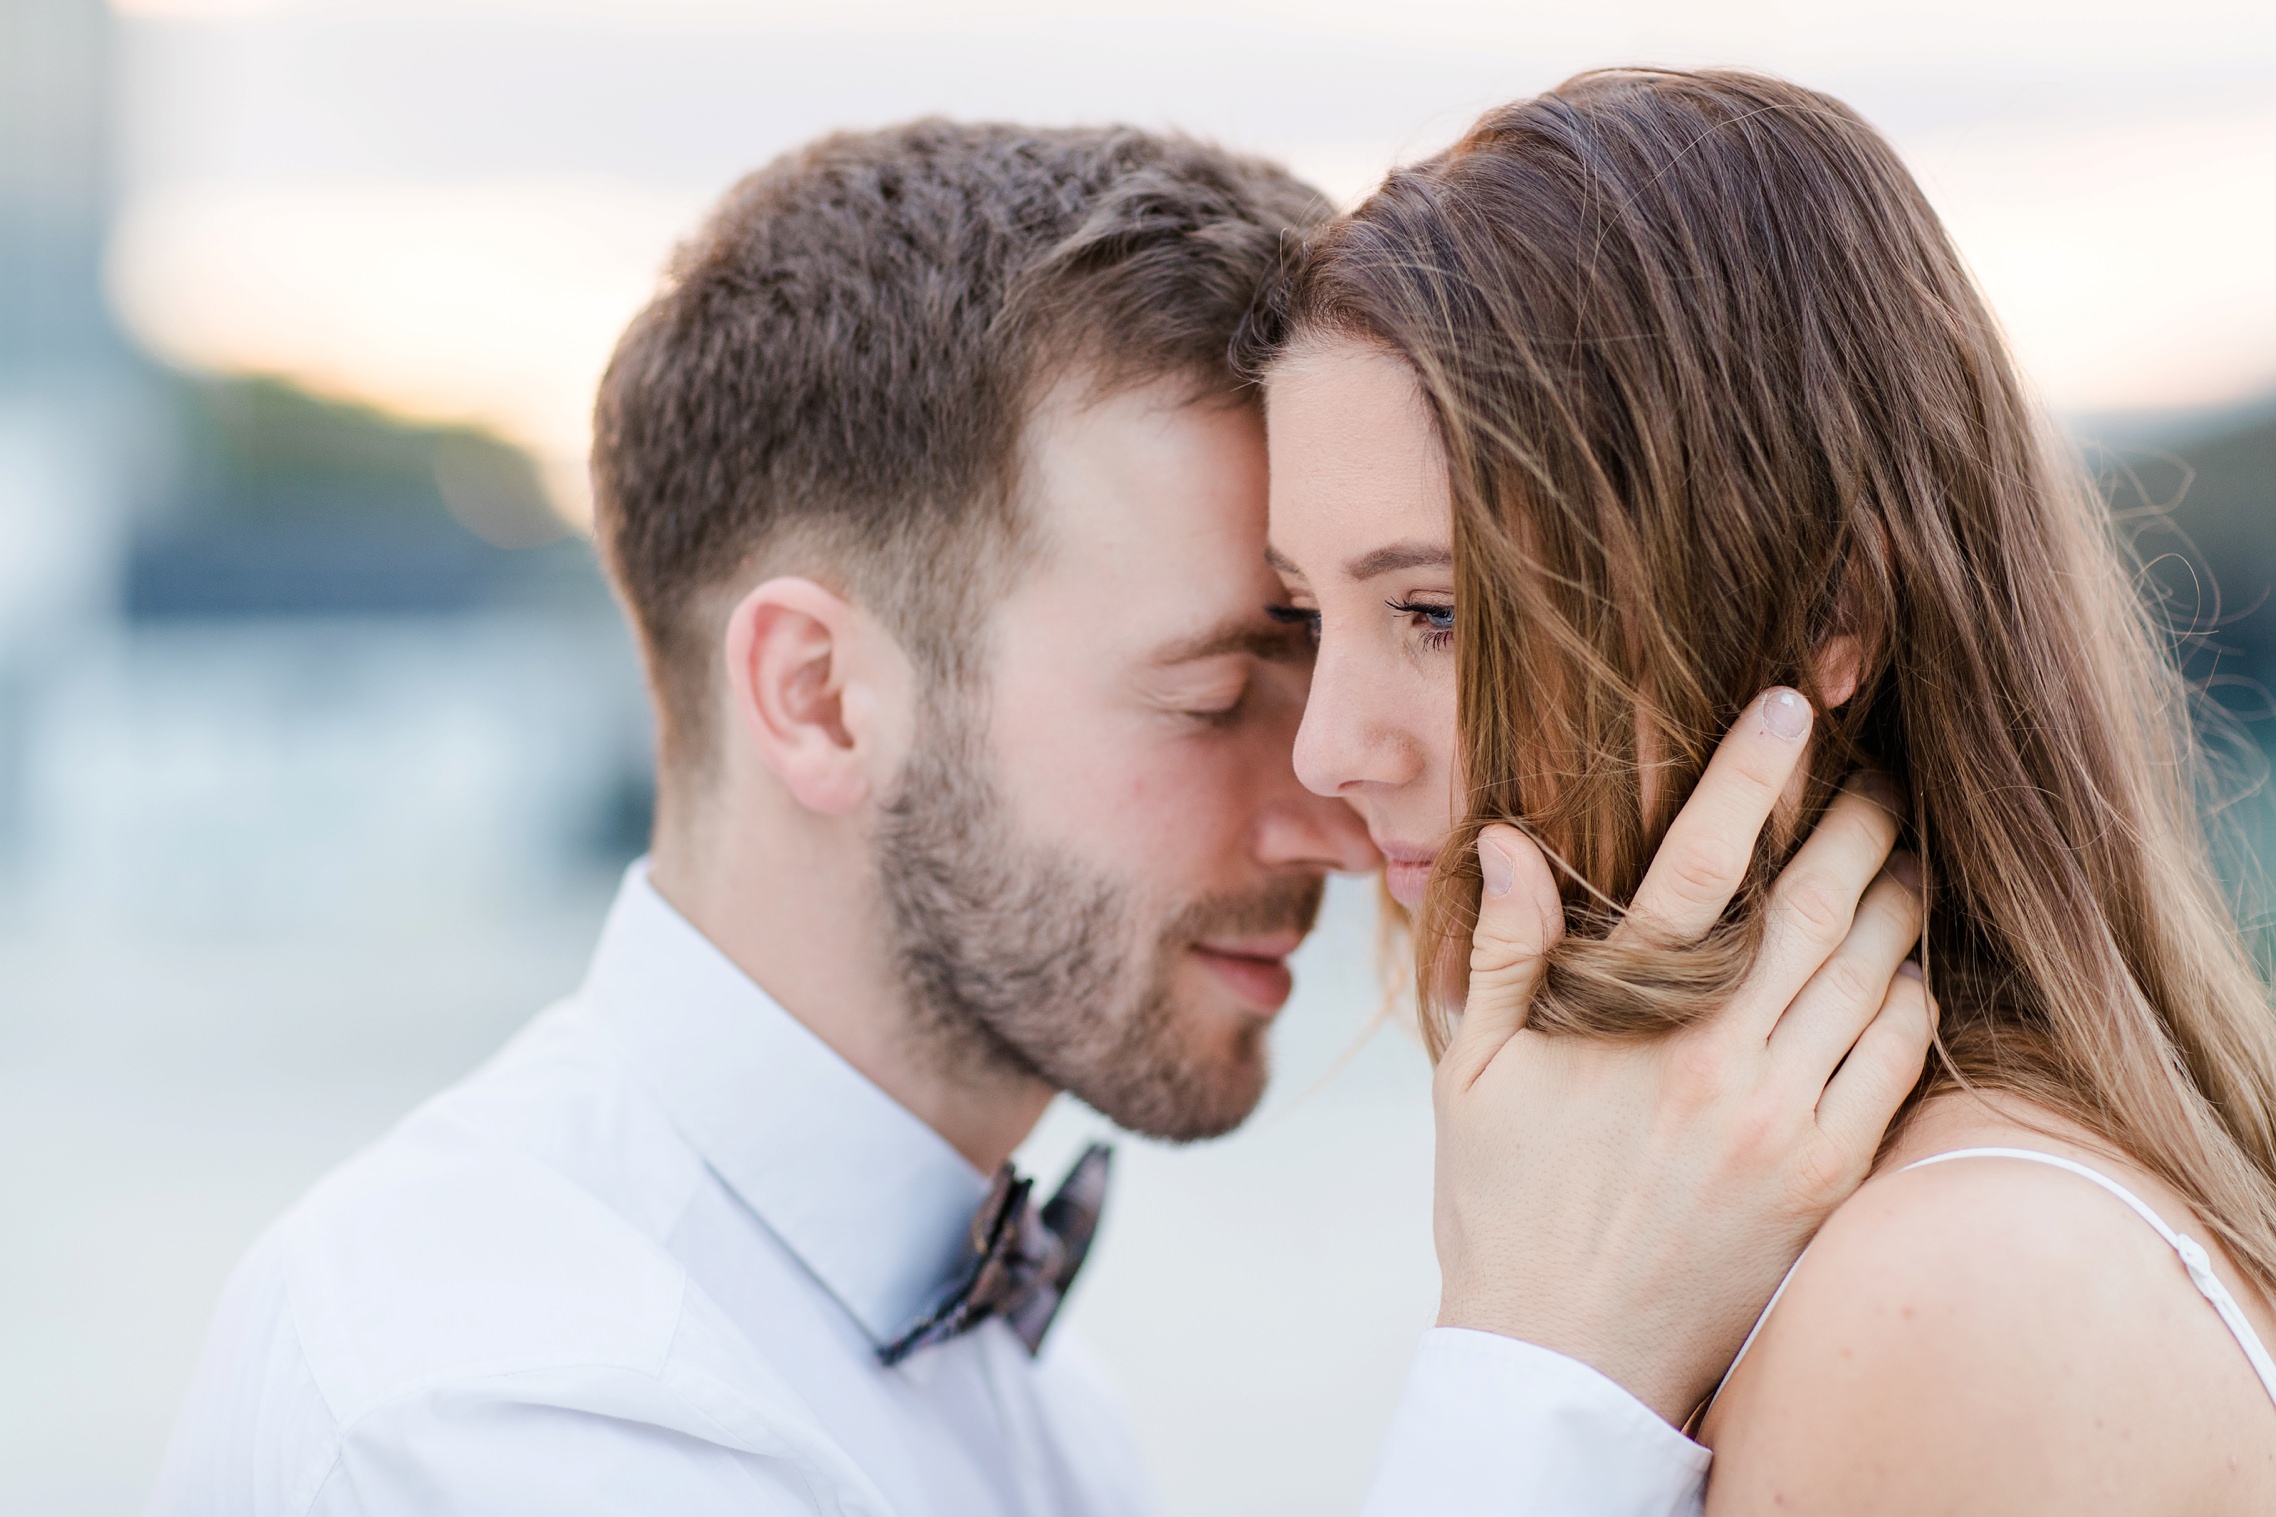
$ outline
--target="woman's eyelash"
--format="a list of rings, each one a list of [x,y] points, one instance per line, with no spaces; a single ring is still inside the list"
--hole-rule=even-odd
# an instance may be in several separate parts
[[[1409,601],[1387,601],[1386,605],[1394,611],[1421,621],[1425,644],[1435,649],[1451,644],[1455,614],[1453,606]],[[1312,643],[1317,645],[1321,635],[1321,613],[1316,609],[1282,605],[1269,605],[1264,608],[1271,619],[1283,624],[1303,627]]]
[[[1455,607],[1448,605],[1408,601],[1386,601],[1387,605],[1396,612],[1415,618],[1420,624],[1426,645],[1436,649],[1451,642],[1454,627]]]

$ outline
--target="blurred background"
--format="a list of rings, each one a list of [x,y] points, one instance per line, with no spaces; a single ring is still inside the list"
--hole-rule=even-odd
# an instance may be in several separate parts
[[[619,869],[642,845],[648,812],[647,723],[633,660],[582,533],[586,408],[607,349],[703,206],[739,174],[813,132],[928,113],[1179,126],[1282,157],[1342,199],[1451,136],[1479,109],[1596,64],[1734,62],[1771,68],[1844,95],[1893,136],[1954,228],[2048,404],[2082,440],[2154,556],[2194,671],[2242,718],[2263,712],[2276,657],[2276,183],[2276,10],[2261,0],[1933,0],[1831,7],[1749,0],[1483,4],[1483,0],[1178,0],[1141,6],[996,0],[467,0],[0,0],[0,1512],[126,1514],[144,1498],[220,1283],[253,1234],[308,1183],[573,985]],[[1232,1140],[1184,1151],[1129,1146],[1107,1237],[1072,1310],[1120,1381],[1174,1515],[1350,1511],[1437,1286],[1428,1243],[1429,1128],[1423,1060],[1396,1031],[1368,1037],[1380,1000],[1369,892],[1345,888],[1303,958],[1266,1113]],[[1027,1157],[1052,1170],[1093,1119],[1055,1110]]]

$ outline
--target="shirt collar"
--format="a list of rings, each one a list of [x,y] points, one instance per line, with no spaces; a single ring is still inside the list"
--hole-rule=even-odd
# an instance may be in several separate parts
[[[604,926],[582,995],[685,1139],[879,1344],[893,1340],[954,1279],[968,1258],[970,1225],[990,1183],[939,1135],[864,1077],[770,997],[655,891],[644,859],[630,868]]]

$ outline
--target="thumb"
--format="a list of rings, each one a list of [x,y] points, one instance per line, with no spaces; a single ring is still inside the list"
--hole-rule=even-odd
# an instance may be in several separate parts
[[[1545,969],[1546,955],[1562,936],[1565,921],[1555,878],[1539,846],[1514,827],[1493,823],[1481,831],[1477,843],[1483,885],[1470,960],[1470,975],[1462,1020],[1448,1048],[1448,1062],[1461,1060],[1456,1077],[1466,1085],[1525,1024],[1532,998]]]

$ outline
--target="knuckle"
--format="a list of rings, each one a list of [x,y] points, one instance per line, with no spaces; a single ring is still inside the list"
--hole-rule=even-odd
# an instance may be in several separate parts
[[[1845,955],[1831,960],[1821,972],[1821,983],[1828,994],[1841,1004],[1870,1006],[1882,1000],[1883,987],[1869,982],[1862,966],[1852,958]]]
[[[1713,899],[1730,889],[1744,871],[1749,854],[1721,840],[1695,840],[1680,846],[1668,861],[1669,879],[1678,892],[1691,899]]]
[[[1473,954],[1468,973],[1468,992],[1473,1004],[1482,999],[1501,999],[1520,993],[1531,979],[1529,962],[1512,962],[1505,957],[1490,958]]]
[[[1759,799],[1774,799],[1782,790],[1796,762],[1792,746],[1783,740],[1769,739],[1767,734],[1756,732],[1731,743],[1723,752],[1728,754],[1731,765],[1729,772],[1734,789],[1742,788]]]
[[[1798,928],[1815,941],[1838,940],[1848,929],[1853,919],[1854,901],[1823,873],[1812,872],[1784,881],[1775,892],[1774,897],[1779,908]]]
[[[1915,997],[1909,1004],[1889,1041],[1888,1060],[1900,1079],[1908,1084],[1917,1079],[1928,1059],[1935,1039],[1935,1023],[1931,1009],[1924,999]]]
[[[1896,816],[1878,802],[1853,790],[1844,794],[1835,806],[1844,845],[1885,855],[1893,843],[1899,826]]]
[[[1670,1061],[1671,1081],[1679,1098],[1692,1107],[1705,1107],[1719,1103],[1730,1089],[1732,1078],[1729,1059],[1720,1043],[1711,1038],[1687,1038],[1672,1048]]]
[[[1504,963],[1533,956],[1538,950],[1519,922],[1497,920],[1482,914],[1473,929],[1471,936],[1472,960],[1474,964],[1482,960],[1494,963]]]
[[[1785,1167],[1789,1137],[1784,1114],[1773,1102],[1758,1100],[1749,1103],[1741,1110],[1731,1130],[1733,1152],[1740,1162],[1751,1168],[1767,1169],[1774,1174]]]
[[[1908,976],[1899,976],[1889,989],[1868,1033],[1870,1048],[1895,1063],[1923,1058],[1934,1033],[1934,1005],[1918,981]]]
[[[1829,1141],[1806,1144],[1794,1160],[1791,1175],[1794,1195],[1805,1208],[1816,1210],[1847,1195],[1863,1178],[1866,1168],[1865,1163],[1838,1144]]]
[[[1866,1038],[1853,1050],[1849,1061],[1857,1071],[1855,1089],[1860,1099],[1876,1107],[1893,1102],[1899,1090],[1910,1086],[1917,1071],[1912,1052],[1890,1038]]]

